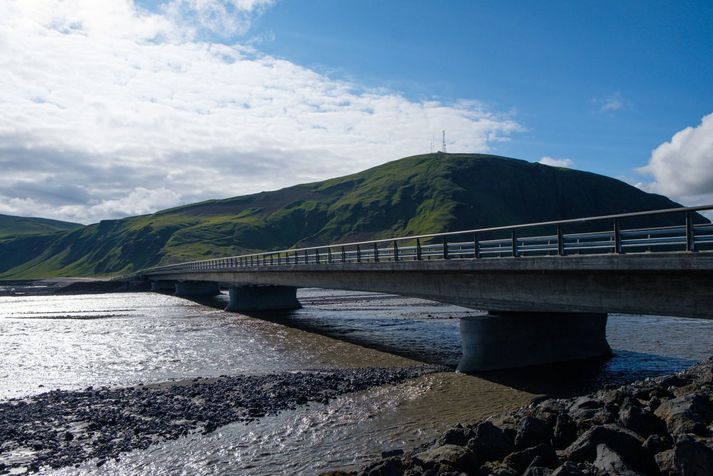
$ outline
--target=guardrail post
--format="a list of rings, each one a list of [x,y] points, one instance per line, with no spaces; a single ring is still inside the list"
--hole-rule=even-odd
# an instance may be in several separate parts
[[[379,262],[379,257],[378,244],[376,243],[375,242],[373,246],[374,252],[374,262]]]
[[[448,244],[447,237],[445,236],[443,236],[442,245],[442,251],[443,259],[449,259],[448,248]]]
[[[621,236],[620,223],[618,219],[614,219],[614,228],[613,232],[614,236],[614,246],[616,254],[622,254],[623,250],[621,240]]]
[[[517,257],[519,256],[517,240],[515,231],[514,228],[511,232],[511,236],[512,254],[513,257]]]
[[[316,248],[315,251],[315,262],[316,264],[320,264],[320,259],[319,248]]]
[[[308,252],[306,249],[304,252],[304,258],[305,264],[308,264]]]
[[[343,245],[341,248],[341,255],[342,263],[346,263],[346,253],[345,248]]]
[[[274,255],[272,254],[270,254],[270,266],[273,266],[274,264]]]
[[[691,212],[686,212],[686,251],[691,252],[696,252],[695,241],[695,231],[694,227],[693,216]]]
[[[328,263],[331,264],[332,262],[332,256],[331,247],[329,247],[327,251],[328,251]]]
[[[557,245],[557,255],[560,256],[565,256],[564,237],[562,231],[561,225],[558,224],[556,227]]]
[[[420,261],[422,258],[422,253],[420,239],[417,238],[416,243],[416,260]]]
[[[396,241],[394,241],[393,244],[394,262],[399,260],[399,256],[398,245]]]
[[[477,259],[481,257],[480,254],[480,248],[478,234],[474,232],[473,243],[474,255],[474,259]]]
[[[360,263],[361,261],[361,254],[360,245],[358,244],[357,243],[356,247],[357,263]]]

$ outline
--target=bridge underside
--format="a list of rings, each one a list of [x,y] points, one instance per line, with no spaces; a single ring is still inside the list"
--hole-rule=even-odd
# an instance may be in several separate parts
[[[285,288],[314,287],[388,293],[421,298],[489,311],[490,315],[479,320],[464,320],[461,325],[464,353],[460,369],[466,371],[487,370],[606,355],[609,351],[604,332],[607,313],[655,314],[699,318],[713,318],[713,256],[693,258],[690,252],[623,257],[614,255],[499,259],[372,263],[367,264],[295,265],[256,267],[246,270],[212,270],[147,276],[153,280],[162,280],[218,283],[235,289],[236,298],[246,286],[263,286],[260,297],[253,292],[251,296],[269,307],[269,303],[291,302],[270,293],[270,286]]]

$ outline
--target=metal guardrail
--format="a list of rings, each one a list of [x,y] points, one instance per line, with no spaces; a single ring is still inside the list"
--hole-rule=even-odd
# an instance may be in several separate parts
[[[696,212],[713,209],[713,205],[703,206],[660,210],[479,229],[300,248],[181,263],[145,269],[135,274],[143,275],[181,272],[234,271],[263,267],[357,263],[459,259],[487,259],[509,257],[560,256],[590,254],[613,254],[683,251],[692,252],[713,251],[713,223],[695,223]],[[681,216],[681,225],[628,229],[622,228],[622,223],[629,219],[662,216]],[[603,222],[601,230],[565,233],[566,227]],[[528,230],[535,234],[527,235]]]

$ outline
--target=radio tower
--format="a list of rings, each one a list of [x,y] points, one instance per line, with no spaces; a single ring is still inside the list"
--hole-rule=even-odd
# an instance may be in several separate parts
[[[446,138],[445,140],[446,135],[445,130],[442,130],[442,152],[445,153],[447,152],[446,145]]]

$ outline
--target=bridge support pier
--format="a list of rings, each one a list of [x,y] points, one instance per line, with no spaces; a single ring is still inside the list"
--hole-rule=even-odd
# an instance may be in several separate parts
[[[158,292],[167,291],[174,292],[175,290],[175,281],[165,280],[156,280],[151,282],[151,292]]]
[[[216,282],[190,281],[177,281],[175,284],[175,296],[180,297],[210,297],[218,295],[220,292],[219,286]]]
[[[475,372],[519,367],[604,356],[612,353],[606,338],[607,313],[551,313],[529,312],[491,312],[486,315],[460,319],[460,325],[463,353],[457,370],[463,372]]]
[[[250,311],[261,311],[286,310],[299,309],[301,305],[296,297],[296,287],[284,286],[240,286],[229,288],[229,303],[225,310],[233,312]]]

